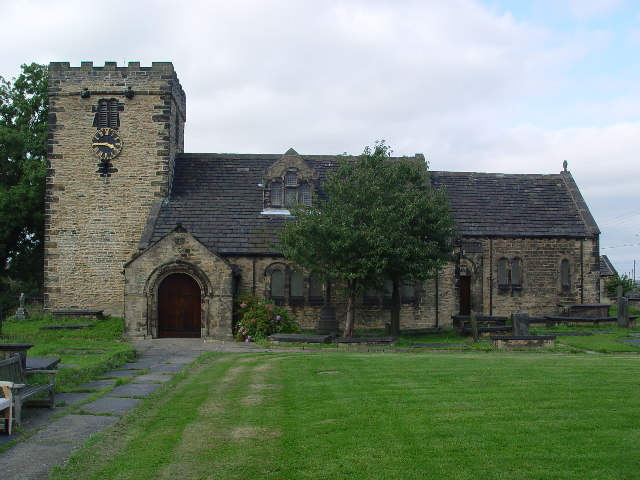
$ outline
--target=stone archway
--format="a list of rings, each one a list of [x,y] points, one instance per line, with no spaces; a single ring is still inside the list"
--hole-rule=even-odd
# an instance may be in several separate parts
[[[202,270],[191,264],[184,262],[171,262],[158,267],[149,275],[144,290],[147,307],[147,331],[153,338],[166,337],[207,337],[209,333],[209,320],[211,293],[212,289],[210,280]],[[184,307],[191,312],[191,326],[183,329],[171,324],[183,320],[179,320],[182,314],[178,312],[171,313],[171,304],[175,301],[186,303]],[[166,317],[162,319],[160,309],[166,306],[164,315],[174,316],[173,320]],[[160,325],[161,321],[165,323],[164,331],[161,333]],[[198,330],[196,335],[194,324],[198,324]],[[174,305],[174,309],[180,309],[179,305]],[[196,299],[199,303],[196,309]],[[191,298],[191,304],[187,298]],[[198,316],[196,321],[196,311]]]
[[[200,287],[194,278],[185,273],[172,273],[164,278],[158,286],[158,337],[165,338],[201,338],[202,294]]]

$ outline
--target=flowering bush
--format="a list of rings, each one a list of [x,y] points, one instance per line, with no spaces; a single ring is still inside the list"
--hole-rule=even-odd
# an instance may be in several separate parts
[[[298,331],[299,327],[287,309],[283,307],[276,306],[274,302],[270,300],[262,300],[250,295],[243,295],[237,299],[239,316],[235,332],[235,340],[248,342],[267,337],[276,333],[293,333]]]

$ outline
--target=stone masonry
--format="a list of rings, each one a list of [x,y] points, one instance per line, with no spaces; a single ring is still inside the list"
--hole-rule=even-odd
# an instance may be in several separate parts
[[[104,67],[94,67],[91,62],[83,62],[80,67],[70,67],[68,63],[51,63],[49,70],[50,117],[49,126],[45,238],[45,305],[47,309],[96,308],[110,314],[122,316],[124,312],[124,285],[123,266],[138,249],[138,244],[153,205],[167,196],[175,155],[182,151],[186,99],[171,63],[158,62],[149,67],[140,67],[139,62],[132,62],[126,67],[117,67],[115,62],[107,62]],[[122,107],[118,132],[123,142],[123,150],[112,162],[113,170],[108,177],[98,173],[98,161],[91,149],[91,139],[96,130],[93,123],[97,101],[114,98]],[[124,95],[129,86],[133,93],[132,99]]]
[[[295,268],[279,253],[277,232],[291,219],[282,195],[311,190],[321,199],[325,194],[322,187],[341,160],[336,155],[301,155],[291,148],[283,154],[191,154],[183,152],[186,98],[171,62],[154,62],[150,68],[131,61],[125,68],[108,61],[103,68],[84,61],[79,68],[57,61],[49,66],[50,107],[45,237],[45,308],[50,309],[99,309],[110,315],[124,316],[128,335],[156,338],[165,318],[181,318],[168,307],[161,309],[159,299],[161,287],[178,278],[186,278],[196,293],[183,294],[200,300],[188,308],[161,293],[190,315],[189,331],[202,337],[230,338],[232,331],[234,297],[245,292],[269,299],[273,272],[279,269],[284,291],[277,301],[288,307],[305,328],[315,328],[328,287],[322,286],[323,297],[310,297],[310,272],[302,272],[303,282],[292,299],[291,277]],[[431,183],[448,194],[458,235],[452,261],[432,278],[415,284],[414,294],[402,300],[401,328],[420,328],[451,325],[451,316],[470,310],[479,314],[507,316],[522,310],[534,315],[558,314],[558,303],[599,303],[599,231],[566,165],[560,174],[501,174],[470,172],[430,172]],[[118,110],[111,124],[123,142],[122,151],[106,165],[92,151],[91,145],[100,109],[105,103]],[[381,328],[390,318],[390,297],[381,292],[363,297],[357,305],[357,328]],[[331,303],[343,324],[346,304],[339,284],[331,285]],[[423,154],[406,159],[426,164]]]

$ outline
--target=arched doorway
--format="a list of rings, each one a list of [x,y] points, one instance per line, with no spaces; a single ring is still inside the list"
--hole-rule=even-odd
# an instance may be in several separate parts
[[[191,276],[184,273],[174,273],[162,280],[158,290],[158,337],[178,337],[201,338],[201,291],[199,285]]]

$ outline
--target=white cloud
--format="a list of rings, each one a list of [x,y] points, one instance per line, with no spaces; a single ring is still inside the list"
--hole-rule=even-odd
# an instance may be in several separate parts
[[[425,152],[434,169],[558,173],[565,158],[598,220],[616,211],[620,197],[637,204],[640,199],[630,179],[640,178],[640,168],[634,156],[639,150],[640,126],[635,122],[640,101],[637,67],[629,66],[624,76],[586,70],[583,64],[606,57],[614,26],[575,30],[501,13],[472,0],[375,0],[284,0],[188,1],[114,0],[107,5],[77,0],[4,2],[0,29],[13,45],[0,51],[0,74],[9,78],[16,75],[21,62],[68,61],[77,66],[82,61],[138,61],[147,66],[153,61],[173,61],[187,95],[186,151],[281,152],[292,146],[302,153],[357,153],[377,139],[385,138],[398,155]],[[581,20],[616,12],[624,1],[569,1],[572,14]],[[551,4],[548,15],[563,15]],[[626,38],[635,39],[633,30]]]

